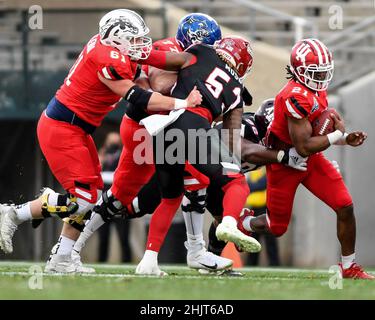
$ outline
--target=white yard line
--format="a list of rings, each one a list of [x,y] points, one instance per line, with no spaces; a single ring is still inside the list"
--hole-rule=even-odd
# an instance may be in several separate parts
[[[170,275],[164,278],[168,278],[179,279],[205,279],[224,280],[231,279],[243,281],[262,280],[262,281],[273,280],[278,280],[287,281],[296,280],[300,281],[300,278],[293,278],[271,277],[262,278],[264,277],[253,279],[246,277],[230,277],[226,276],[204,275]],[[152,278],[159,279],[159,277],[146,276],[131,274],[108,274],[104,273],[86,274],[65,274],[61,273],[57,274],[42,273],[41,275],[45,277],[76,277],[99,278],[121,278],[125,279],[129,278],[133,279],[136,278]],[[10,271],[8,272],[0,272],[0,276],[8,276],[12,277],[17,276],[32,276],[39,275],[38,273],[20,272],[16,272]]]
[[[293,268],[282,268],[260,267],[246,267],[242,268],[236,268],[235,270],[246,272],[268,272],[303,273],[328,273],[328,269],[315,269]],[[118,269],[131,270],[136,268],[136,264],[86,264],[88,266],[100,269]],[[23,266],[27,267],[33,265],[45,265],[45,262],[37,262],[15,261],[0,261],[0,266],[15,266],[19,267]],[[160,265],[161,269],[169,270],[184,271],[191,271],[191,269],[186,266],[182,265]]]

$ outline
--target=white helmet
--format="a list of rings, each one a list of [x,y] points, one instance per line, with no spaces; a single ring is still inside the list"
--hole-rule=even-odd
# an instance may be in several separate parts
[[[146,59],[150,53],[152,46],[152,41],[150,37],[144,36],[149,33],[149,29],[140,15],[133,11],[125,9],[116,9],[104,15],[99,22],[99,32],[102,44],[111,46],[117,49],[123,54],[127,55],[135,59]]]

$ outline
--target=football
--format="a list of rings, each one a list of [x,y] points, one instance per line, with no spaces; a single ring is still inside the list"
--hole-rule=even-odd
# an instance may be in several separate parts
[[[312,122],[313,136],[319,136],[326,135],[334,131],[334,122],[331,116],[332,113],[339,115],[335,109],[331,108],[324,111]]]

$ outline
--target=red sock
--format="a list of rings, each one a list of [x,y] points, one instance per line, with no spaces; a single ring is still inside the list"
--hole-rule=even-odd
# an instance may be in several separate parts
[[[248,196],[250,192],[248,185],[244,176],[240,176],[242,177],[237,178],[229,183],[223,187],[223,191],[225,192],[223,200],[223,216],[231,216],[238,220],[241,212],[245,205]]]
[[[151,219],[150,224],[147,243],[146,250],[152,250],[158,252],[160,251],[160,248],[163,243],[172,222],[173,218],[181,203],[183,196],[182,194],[179,198],[169,199],[162,198],[161,202],[154,212]]]

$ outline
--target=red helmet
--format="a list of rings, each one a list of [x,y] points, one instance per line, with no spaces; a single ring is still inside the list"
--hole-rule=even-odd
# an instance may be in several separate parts
[[[332,54],[324,44],[317,39],[311,39],[304,39],[297,42],[292,49],[290,60],[291,66],[291,70],[298,80],[309,88],[315,91],[321,91],[326,90],[333,76],[334,64]]]
[[[236,70],[240,78],[243,78],[250,72],[253,61],[253,53],[249,41],[244,38],[237,36],[227,36],[218,41],[215,45],[216,52],[228,63]]]

